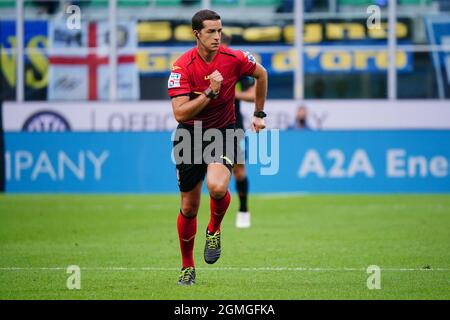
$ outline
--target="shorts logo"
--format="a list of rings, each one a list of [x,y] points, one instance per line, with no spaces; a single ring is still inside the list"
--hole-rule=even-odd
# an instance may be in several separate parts
[[[226,156],[222,155],[220,158],[226,161],[228,164],[233,165],[233,162]]]
[[[253,63],[253,64],[257,62],[256,61],[254,57],[250,52],[246,51],[245,53],[244,51],[244,56],[247,57],[248,62]]]
[[[180,87],[181,74],[180,73],[176,73],[172,72],[170,75],[168,82],[168,88],[175,88]]]

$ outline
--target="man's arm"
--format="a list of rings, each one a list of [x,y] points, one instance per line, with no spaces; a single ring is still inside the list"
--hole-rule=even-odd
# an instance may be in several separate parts
[[[201,95],[191,101],[189,96],[180,96],[172,98],[172,105],[174,116],[177,122],[184,122],[190,120],[203,110],[205,106],[209,103],[211,99],[206,97],[206,96],[203,92]]]
[[[255,111],[264,111],[264,105],[266,100],[267,92],[268,77],[266,69],[258,63],[256,63],[256,68],[252,76],[256,79],[255,90]],[[263,118],[259,118],[254,116],[252,122],[252,128],[257,132],[265,128],[265,122]]]
[[[172,98],[172,106],[174,115],[177,122],[184,122],[189,120],[193,118],[204,109],[211,99],[206,96],[204,92],[197,97],[191,101],[189,96],[181,96]],[[222,76],[216,69],[210,76],[210,87],[214,93],[218,94],[223,80]]]
[[[255,89],[255,85],[251,85],[247,90],[243,91],[236,91],[235,93],[235,97],[236,99],[248,102],[255,102],[255,94],[256,90]]]

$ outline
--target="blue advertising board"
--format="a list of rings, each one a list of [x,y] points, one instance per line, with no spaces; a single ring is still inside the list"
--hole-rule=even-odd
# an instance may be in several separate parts
[[[275,175],[259,176],[257,168],[249,166],[249,175],[252,179],[256,177],[252,183],[252,190],[263,192],[275,192],[279,191],[290,192],[345,193],[352,193],[431,192],[450,192],[450,131],[375,131],[303,132],[288,131],[280,133],[279,172]]]
[[[248,170],[252,192],[375,193],[407,192],[416,193],[450,193],[450,131],[357,131],[321,132],[279,131],[266,135],[269,142],[267,150],[260,145],[262,136],[249,135],[249,161]],[[143,132],[139,133],[5,133],[5,149],[6,191],[16,193],[34,192],[121,193],[169,193],[178,191],[175,167],[171,159],[171,132]],[[258,143],[258,152],[254,153],[252,148]]]

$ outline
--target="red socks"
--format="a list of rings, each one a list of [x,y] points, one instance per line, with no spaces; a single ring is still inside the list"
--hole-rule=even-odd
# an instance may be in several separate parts
[[[209,234],[212,234],[219,230],[223,218],[230,203],[231,198],[228,190],[226,194],[223,198],[219,199],[214,199],[214,198],[210,196],[210,221],[208,226],[208,230]]]
[[[185,217],[180,210],[177,223],[178,231],[180,246],[182,257],[182,264],[183,268],[188,267],[193,267],[194,265],[193,251],[194,245],[195,236],[197,229],[197,216],[189,217]]]
[[[194,266],[193,250],[194,248],[194,242],[197,229],[197,216],[189,217],[184,216],[180,211],[177,222],[178,233],[180,246],[182,257],[182,268]],[[227,191],[226,195],[220,199],[215,199],[210,196],[210,208],[211,212],[210,217],[210,221],[208,227],[208,232],[212,234],[219,230],[221,223],[230,203],[230,193]]]

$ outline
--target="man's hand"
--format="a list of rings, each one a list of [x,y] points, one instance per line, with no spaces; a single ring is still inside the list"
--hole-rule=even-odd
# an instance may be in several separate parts
[[[263,118],[261,118],[253,116],[252,123],[252,130],[257,133],[261,130],[265,128],[265,122]]]
[[[216,70],[209,76],[210,78],[210,86],[215,94],[216,94],[220,91],[222,80],[223,82],[223,78],[222,76],[218,70]]]

